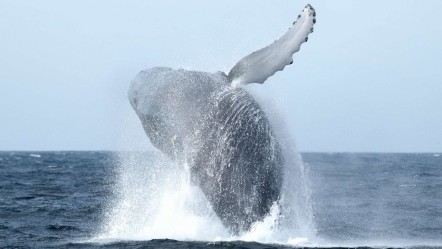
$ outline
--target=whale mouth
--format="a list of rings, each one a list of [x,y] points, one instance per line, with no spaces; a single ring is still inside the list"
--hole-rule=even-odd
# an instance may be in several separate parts
[[[131,106],[132,106],[133,110],[138,114],[138,110],[139,98],[138,94],[139,90],[138,88],[139,88],[138,84],[137,84],[133,81],[131,83],[127,93],[127,97]]]
[[[130,94],[129,100],[131,105],[135,111],[136,110],[138,109],[137,107],[138,101],[136,97],[134,97],[134,94]]]

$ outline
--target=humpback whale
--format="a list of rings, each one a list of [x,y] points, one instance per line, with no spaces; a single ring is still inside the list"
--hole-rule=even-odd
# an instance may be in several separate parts
[[[188,165],[192,183],[200,187],[214,211],[231,233],[235,235],[248,231],[255,222],[263,220],[269,213],[271,206],[278,203],[283,179],[284,155],[266,114],[253,97],[241,85],[252,83],[264,83],[266,79],[293,62],[293,54],[298,51],[313,30],[316,15],[312,5],[307,5],[287,32],[271,44],[244,57],[228,73],[220,72],[212,73],[157,67],[141,71],[131,83],[128,95],[131,105],[139,118],[144,130],[154,147],[160,150],[171,160]]]

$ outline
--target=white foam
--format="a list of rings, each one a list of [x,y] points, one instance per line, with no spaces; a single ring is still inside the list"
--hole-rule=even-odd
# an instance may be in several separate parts
[[[107,219],[101,232],[96,239],[101,240],[145,240],[165,238],[181,240],[201,240],[212,241],[229,235],[226,230],[211,209],[201,190],[190,183],[188,170],[184,167],[180,167],[162,157],[145,155],[131,156],[126,154],[120,157],[120,174],[116,189],[116,200],[110,206]]]
[[[29,154],[30,157],[39,158],[42,156],[39,154]]]
[[[114,191],[115,196],[109,204],[106,214],[106,218],[101,229],[92,241],[104,243],[123,240],[173,239],[191,241],[228,241],[237,240],[296,245],[300,246],[310,243],[304,230],[298,228],[303,224],[293,223],[292,219],[288,222],[280,221],[283,213],[282,209],[290,209],[287,204],[291,205],[295,202],[285,202],[280,205],[274,204],[269,215],[263,221],[253,224],[250,231],[237,237],[231,236],[211,208],[209,203],[200,189],[191,184],[188,170],[186,165],[177,165],[160,155],[122,153],[119,158],[118,178]],[[300,218],[299,222],[306,220]]]

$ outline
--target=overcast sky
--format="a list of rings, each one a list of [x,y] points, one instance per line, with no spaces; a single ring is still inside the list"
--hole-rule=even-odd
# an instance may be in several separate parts
[[[165,66],[214,72],[219,70],[228,71],[241,57],[270,43],[283,34],[308,2],[302,1],[240,1],[234,0],[212,1],[195,0],[191,1],[96,1],[0,0],[0,150],[139,150],[152,148],[127,100],[127,89],[132,78],[142,69],[157,66]],[[442,1],[310,1],[317,13],[315,31],[294,57],[294,64],[270,78],[264,85],[249,85],[250,90],[266,100],[284,117],[300,151],[401,152],[442,152]]]

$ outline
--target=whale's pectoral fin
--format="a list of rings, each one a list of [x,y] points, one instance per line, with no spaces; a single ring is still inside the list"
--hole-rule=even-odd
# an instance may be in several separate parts
[[[278,71],[282,71],[285,66],[293,63],[292,55],[299,50],[302,43],[307,41],[308,37],[308,34],[313,32],[313,26],[316,22],[315,15],[316,17],[315,11],[312,6],[308,4],[303,10],[297,19],[286,33],[272,44],[248,55],[239,61],[231,70],[228,75],[228,77],[231,83],[236,85],[252,83],[263,83],[266,79],[274,74]]]

